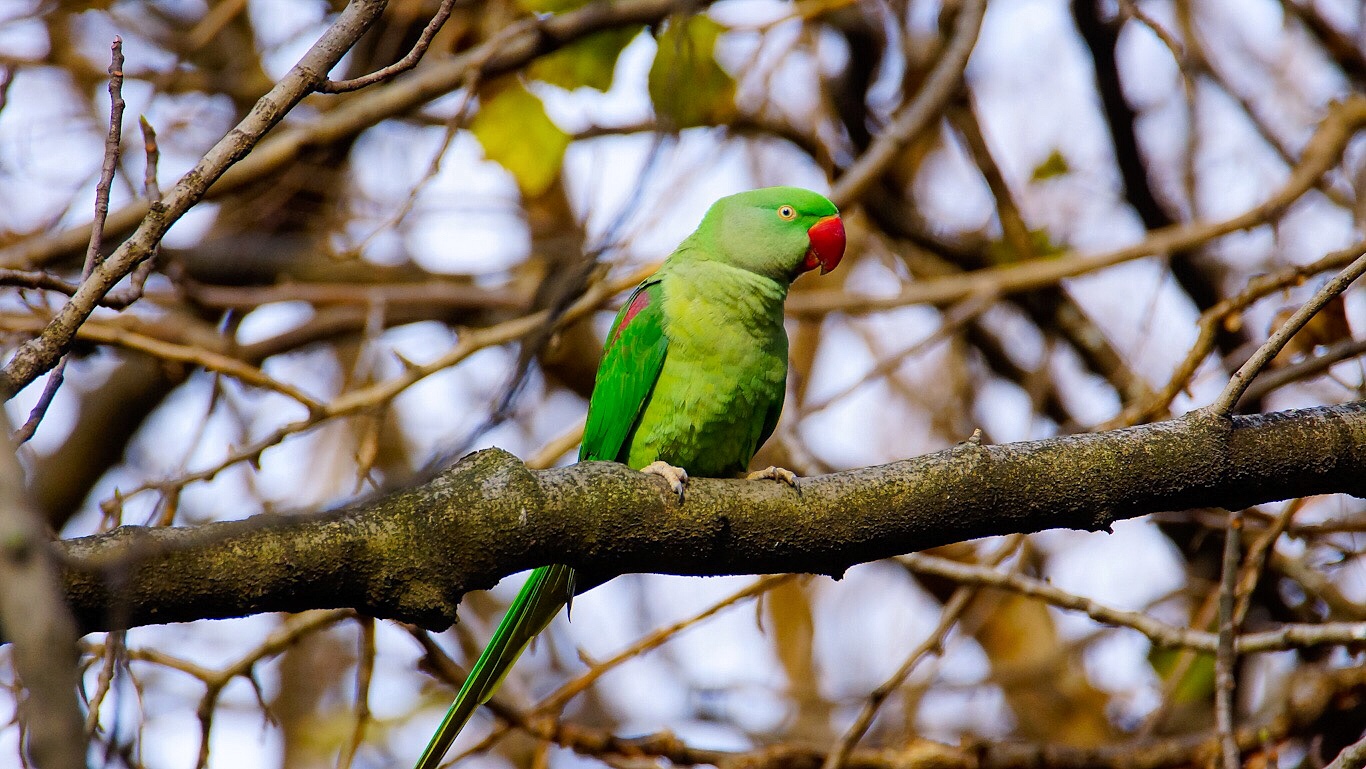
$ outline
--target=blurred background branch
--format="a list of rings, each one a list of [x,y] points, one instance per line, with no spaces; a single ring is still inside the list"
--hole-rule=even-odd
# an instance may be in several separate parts
[[[285,521],[398,489],[439,488],[439,471],[469,450],[499,445],[541,469],[571,462],[610,312],[721,194],[769,184],[805,185],[840,197],[851,245],[840,271],[795,284],[789,303],[792,370],[784,419],[757,461],[815,475],[875,467],[956,446],[980,429],[986,457],[1004,445],[1146,424],[1209,406],[1276,328],[1363,251],[1366,14],[1357,0],[723,0],[118,0],[15,0],[0,10],[0,309],[10,424],[35,416],[19,458],[34,515],[66,544],[132,524],[168,533],[263,514]],[[1289,441],[1217,497],[1184,498],[1105,534],[1031,533],[996,566],[983,565],[1002,541],[952,542],[918,559],[852,566],[843,580],[623,576],[582,596],[519,669],[458,749],[481,766],[714,764],[724,767],[1190,767],[1217,757],[1215,650],[1220,577],[1233,598],[1232,731],[1244,767],[1322,767],[1362,738],[1363,504],[1311,481],[1359,448]],[[80,689],[89,755],[106,766],[388,766],[410,762],[510,592],[464,594],[459,627],[439,635],[355,613],[368,603],[309,613],[342,590],[304,592],[249,618],[129,628],[128,601],[82,642],[78,682],[45,687],[46,695]],[[1268,412],[1267,429],[1328,429],[1322,415],[1363,398],[1365,293],[1353,286],[1315,311],[1248,386],[1234,413]],[[982,484],[940,504],[954,538],[1027,530],[1006,512],[1099,490],[1104,477],[1189,479],[1229,447],[1191,443],[1189,461],[1138,454],[1078,479],[1052,466],[1027,485]],[[238,576],[281,580],[327,552],[334,586],[374,573],[361,538],[319,539],[317,552],[279,550]],[[0,703],[34,705],[23,649],[18,633],[0,661]],[[52,766],[50,739],[19,720],[0,730],[0,754]],[[110,41],[122,39],[121,97],[145,128],[111,137]],[[1223,569],[1229,506],[1245,526],[1234,569]],[[833,752],[874,691],[880,696],[858,744]],[[466,585],[422,598],[447,623]],[[106,193],[110,210],[92,251],[92,209]],[[182,573],[215,590],[213,558]],[[480,587],[526,561],[480,571]],[[883,555],[949,542],[904,540]],[[458,573],[467,555],[425,560]],[[436,532],[419,528],[404,540],[428,547]],[[114,594],[139,579],[115,569]],[[253,589],[229,593],[242,614]]]

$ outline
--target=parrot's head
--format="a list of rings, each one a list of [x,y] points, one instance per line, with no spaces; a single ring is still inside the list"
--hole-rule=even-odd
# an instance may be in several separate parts
[[[715,235],[713,247],[719,249],[729,263],[774,279],[789,282],[802,273],[818,268],[823,275],[835,268],[842,258],[845,247],[845,231],[836,206],[822,195],[805,189],[792,187],[770,187],[735,194],[718,200],[706,214],[701,231],[711,230]]]

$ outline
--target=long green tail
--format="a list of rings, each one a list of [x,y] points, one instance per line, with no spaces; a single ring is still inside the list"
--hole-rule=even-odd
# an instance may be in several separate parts
[[[574,595],[575,571],[565,565],[551,565],[534,570],[501,621],[488,644],[474,665],[442,722],[417,762],[416,769],[436,769],[454,740],[479,705],[487,702],[506,677],[512,666],[534,637],[543,631],[550,621]]]

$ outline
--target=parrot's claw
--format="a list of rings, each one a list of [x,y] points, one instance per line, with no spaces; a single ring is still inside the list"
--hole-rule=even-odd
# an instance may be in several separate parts
[[[688,474],[683,468],[674,466],[662,461],[655,461],[640,470],[644,473],[659,476],[667,481],[670,487],[677,495],[680,504],[684,503],[685,491],[688,480]]]
[[[747,477],[748,480],[774,480],[782,482],[795,489],[800,490],[798,484],[798,476],[793,472],[787,469],[775,466],[771,466],[761,470],[750,473]]]

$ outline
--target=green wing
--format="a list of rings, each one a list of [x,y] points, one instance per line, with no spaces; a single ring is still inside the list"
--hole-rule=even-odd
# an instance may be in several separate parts
[[[664,326],[662,286],[659,278],[652,278],[639,285],[631,294],[617,316],[609,333],[590,402],[583,442],[579,456],[580,460],[626,461],[627,439],[635,427],[663,366],[668,344]]]

